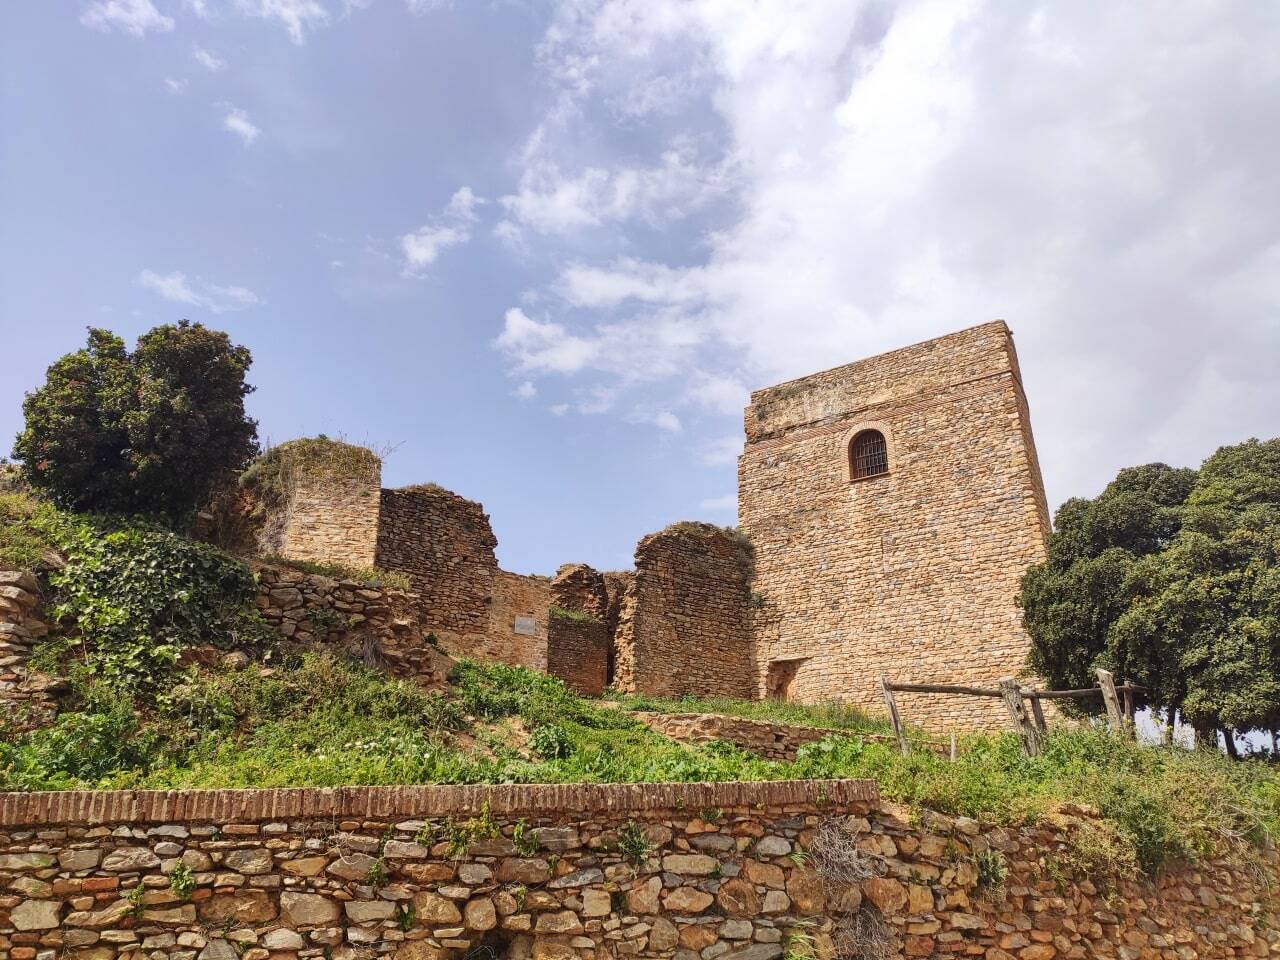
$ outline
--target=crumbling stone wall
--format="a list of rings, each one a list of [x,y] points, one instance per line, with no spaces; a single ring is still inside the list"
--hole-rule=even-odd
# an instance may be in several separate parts
[[[380,569],[406,573],[421,599],[423,611],[435,631],[450,639],[484,635],[489,625],[491,600],[498,568],[494,549],[498,544],[482,505],[432,484],[381,491],[381,515],[375,564]]]
[[[1003,322],[995,322],[753,393],[746,415],[746,445],[738,469],[741,525],[756,549],[758,692],[773,693],[774,682],[801,700],[845,699],[879,710],[881,674],[902,681],[984,684],[1022,671],[1029,644],[1015,600],[1022,571],[1045,556],[1048,515],[1012,338]],[[937,728],[1004,725],[1000,702],[921,695],[898,696],[905,721]],[[888,446],[889,472],[864,479],[850,479],[849,448],[854,435],[869,427],[882,431]]]
[[[259,583],[256,604],[268,625],[294,641],[331,645],[360,657],[398,677],[410,679],[425,686],[443,686],[453,662],[429,636],[417,595],[349,580],[336,580],[283,567],[254,565]]]
[[[33,645],[48,633],[49,629],[40,616],[41,583],[31,571],[0,569],[0,703],[4,706],[5,726],[16,731],[25,731],[44,726],[51,722],[57,710],[57,697],[66,687],[65,681],[33,670],[28,665]]]
[[[642,539],[637,546],[635,575],[622,600],[615,642],[615,685],[623,691],[655,695],[716,695],[749,698],[756,694],[756,663],[749,625],[751,594],[751,547],[738,535],[707,524],[679,523]]]
[[[381,461],[372,451],[352,445],[319,438],[290,441],[266,456],[277,458],[282,469],[272,472],[271,488],[257,491],[255,509],[260,513],[257,526],[257,550],[260,555],[277,555],[291,559],[340,564],[364,570],[374,566],[379,522],[379,494],[381,482]],[[252,467],[246,476],[255,476]]]
[[[1118,877],[1102,863],[1087,878],[1073,867],[1070,818],[1012,830],[926,813],[914,817],[878,802],[874,784],[859,780],[773,783],[347,788],[341,790],[131,791],[0,795],[0,952],[14,960],[64,955],[99,960],[163,956],[183,960],[389,957],[398,960],[447,960],[484,947],[509,960],[600,960],[624,956],[662,960],[777,960],[798,943],[820,960],[853,956],[976,957],[1023,960],[1101,956],[1141,959],[1280,956],[1280,907],[1271,892],[1280,878],[1275,850],[1257,850],[1250,864],[1222,859],[1167,871],[1155,882]],[[982,881],[979,858],[994,859],[1006,868],[1002,884]],[[189,890],[174,881],[188,874]]]
[[[563,680],[570,690],[584,696],[597,696],[603,693],[609,682],[608,672],[610,639],[606,623],[588,615],[553,606],[550,610],[547,661],[547,673]]]
[[[593,696],[601,694],[611,681],[613,635],[608,622],[610,601],[604,575],[585,564],[567,564],[560,567],[550,586],[551,603],[548,638],[547,672],[565,681],[569,688],[582,695]]]
[[[525,576],[498,569],[493,582],[494,590],[490,607],[488,627],[483,636],[470,639],[466,648],[468,654],[545,672],[547,670],[550,594],[550,578],[534,575]]]

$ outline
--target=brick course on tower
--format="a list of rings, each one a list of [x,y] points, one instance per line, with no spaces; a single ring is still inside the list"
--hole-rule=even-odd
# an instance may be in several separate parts
[[[918,682],[983,683],[1024,670],[1028,641],[1015,600],[1026,566],[1045,558],[1048,513],[1012,337],[1005,323],[997,321],[752,393],[746,416],[746,445],[739,463],[739,519],[756,550],[754,629],[761,693],[809,701],[839,699],[881,708],[879,677]],[[989,726],[1001,722],[1001,703],[957,697],[899,695],[906,722],[935,727]],[[888,471],[876,474],[876,436],[883,435]],[[861,434],[862,467],[873,475],[860,477],[850,454]]]

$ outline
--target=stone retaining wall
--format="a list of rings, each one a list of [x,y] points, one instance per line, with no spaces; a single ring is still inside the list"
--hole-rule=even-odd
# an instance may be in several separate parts
[[[285,636],[299,642],[317,642],[341,647],[379,665],[396,676],[412,679],[429,687],[443,684],[453,661],[429,640],[417,595],[353,581],[340,581],[283,567],[254,565],[259,583],[257,605],[268,625]]]
[[[5,723],[11,730],[24,731],[49,724],[56,712],[58,692],[65,687],[65,681],[31,670],[28,663],[33,645],[48,633],[48,628],[39,615],[41,587],[36,577],[28,571],[0,569],[0,701],[5,707]]]
[[[1071,871],[1070,822],[1009,830],[929,814],[913,817],[878,802],[874,785],[860,780],[773,783],[368,788],[180,792],[138,791],[0,795],[0,956],[14,960],[174,958],[192,960],[394,957],[400,960],[441,960],[484,947],[509,960],[602,960],[619,956],[684,960],[777,960],[786,953],[823,960],[861,956],[951,957],[1027,960],[1104,956],[1137,960],[1280,956],[1280,916],[1267,881],[1280,881],[1275,851],[1255,851],[1248,866],[1219,862],[1166,873],[1157,883],[1126,881],[1097,872],[1088,880]],[[980,864],[1002,863],[1003,882]],[[855,936],[873,952],[853,952]]]

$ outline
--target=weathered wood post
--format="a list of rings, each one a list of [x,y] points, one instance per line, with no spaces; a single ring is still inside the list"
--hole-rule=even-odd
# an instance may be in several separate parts
[[[892,727],[898,742],[900,751],[904,757],[910,754],[910,748],[897,707],[893,691],[886,676],[882,675],[881,680],[882,691]]]
[[[1007,710],[1021,738],[1024,750],[1027,756],[1034,757],[1039,755],[1041,746],[1040,733],[1025,707],[1020,687],[1016,679],[1008,677],[999,680],[999,688]]]
[[[957,759],[957,735],[955,730],[952,730],[950,734],[950,762],[955,763]]]
[[[1112,673],[1099,667],[1096,672],[1106,708],[1109,723],[1113,731],[1125,735],[1126,727],[1120,702],[1117,693]]]
[[[1031,691],[1028,698],[1031,704],[1031,710],[1034,721],[1039,732],[1043,734],[1047,732],[1047,726],[1042,706],[1041,699],[1036,691]]]

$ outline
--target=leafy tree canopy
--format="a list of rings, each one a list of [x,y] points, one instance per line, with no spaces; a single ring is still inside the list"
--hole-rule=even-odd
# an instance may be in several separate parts
[[[244,381],[252,357],[245,347],[233,345],[225,333],[185,321],[157,327],[140,337],[132,354],[126,350],[123,340],[106,330],[90,329],[86,348],[62,357],[49,368],[45,384],[24,400],[25,427],[13,447],[29,484],[48,493],[57,504],[73,510],[152,514],[180,523],[208,498],[210,492],[244,468],[257,450],[256,422],[246,416],[243,398],[254,389]]]
[[[1196,471],[1155,464],[1126,469],[1095,500],[1073,499],[1059,509],[1046,561],[1027,570],[1020,595],[1033,645],[1029,664],[1053,686],[1092,686],[1098,665],[1149,688],[1152,705],[1177,710],[1198,729],[1280,729],[1280,440],[1252,441],[1219,450]]]

